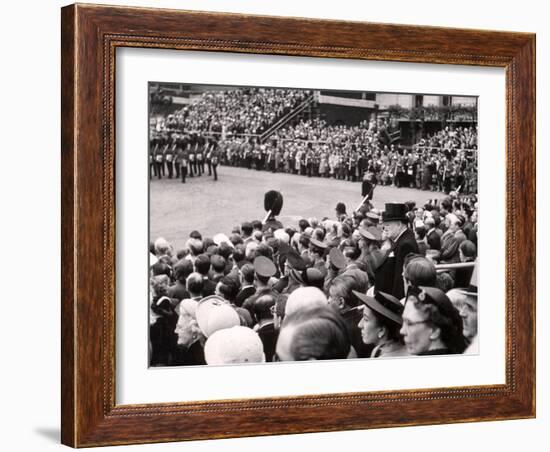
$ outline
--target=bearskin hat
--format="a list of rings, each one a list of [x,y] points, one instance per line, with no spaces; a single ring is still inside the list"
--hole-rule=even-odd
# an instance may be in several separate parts
[[[269,190],[271,191],[266,192],[264,198],[264,209],[267,211],[271,211],[274,216],[278,215],[282,209],[283,205],[283,197],[280,192],[273,190]]]

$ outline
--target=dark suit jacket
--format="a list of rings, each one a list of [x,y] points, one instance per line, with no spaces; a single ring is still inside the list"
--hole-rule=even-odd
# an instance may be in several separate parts
[[[375,288],[377,290],[391,294],[399,299],[404,298],[404,288],[402,275],[404,260],[409,253],[418,253],[418,246],[414,234],[410,229],[406,229],[403,233],[393,245],[391,249],[387,251],[383,262],[375,271]]]
[[[439,250],[441,249],[441,238],[440,236],[435,229],[430,232],[427,235],[426,239],[430,249]]]
[[[242,288],[237,295],[234,303],[237,307],[241,307],[245,300],[255,294],[256,290],[254,286],[249,286]]]

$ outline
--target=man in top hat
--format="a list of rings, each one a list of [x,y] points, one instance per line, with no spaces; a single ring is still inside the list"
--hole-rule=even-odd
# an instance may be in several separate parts
[[[386,203],[382,218],[384,228],[391,242],[391,247],[387,250],[382,262],[375,270],[375,286],[376,290],[388,293],[399,299],[404,298],[404,284],[402,274],[405,257],[410,253],[418,253],[418,246],[413,232],[407,227],[408,223],[407,208],[405,204],[401,203]]]

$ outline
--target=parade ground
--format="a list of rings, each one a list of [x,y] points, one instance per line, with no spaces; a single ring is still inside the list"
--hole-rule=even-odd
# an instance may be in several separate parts
[[[263,207],[264,193],[269,190],[278,190],[283,194],[284,200],[283,208],[278,218],[285,226],[296,226],[301,218],[335,218],[335,207],[338,202],[344,202],[350,215],[361,201],[361,183],[339,180],[280,173],[274,173],[243,168],[218,166],[218,180],[214,181],[212,176],[188,177],[184,185],[181,180],[164,178],[160,180],[152,179],[149,184],[150,241],[162,236],[174,245],[175,250],[182,249],[192,230],[199,230],[204,237],[211,237],[217,233],[222,232],[229,236],[233,227],[240,225],[244,221],[262,220],[266,214]],[[386,202],[402,202],[413,200],[419,205],[423,205],[430,199],[441,199],[445,197],[444,193],[389,186],[377,186],[374,192],[373,205],[382,211]]]

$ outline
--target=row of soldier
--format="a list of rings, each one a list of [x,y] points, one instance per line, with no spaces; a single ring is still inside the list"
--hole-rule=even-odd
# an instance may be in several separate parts
[[[436,271],[435,263],[473,262],[477,253],[477,204],[475,199],[452,198],[418,207],[410,204],[387,204],[384,212],[365,208],[348,216],[342,202],[337,205],[335,218],[301,220],[296,228],[283,226],[272,216],[265,222],[245,222],[228,236],[220,234],[208,239],[194,230],[184,248],[175,252],[166,240],[158,239],[152,246],[151,287],[150,364],[154,366],[216,364],[286,360],[321,359],[461,353],[475,346],[477,331],[477,285],[474,267],[466,266],[443,272]]]

